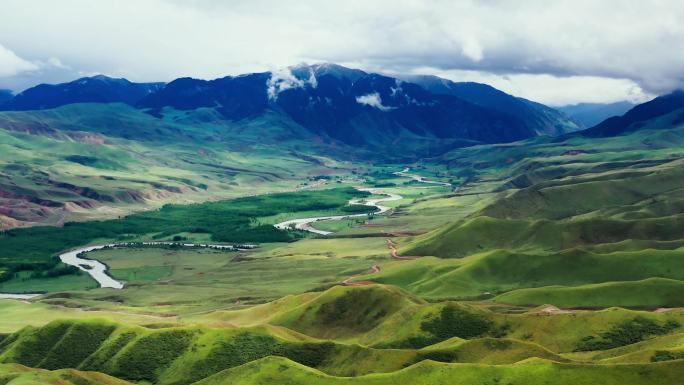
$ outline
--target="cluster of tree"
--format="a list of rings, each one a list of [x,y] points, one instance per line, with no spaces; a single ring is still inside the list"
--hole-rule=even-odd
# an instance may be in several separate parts
[[[60,228],[47,226],[13,229],[0,233],[0,281],[10,279],[17,271],[34,270],[44,272],[51,269],[59,262],[53,256],[64,250],[85,244],[95,239],[117,239],[150,234],[166,237],[185,232],[210,234],[214,242],[244,243],[289,242],[302,235],[295,232],[281,231],[269,224],[261,224],[258,219],[289,212],[329,210],[339,212],[358,212],[373,211],[373,207],[357,206],[346,206],[349,199],[365,197],[368,193],[358,191],[350,187],[332,189],[272,194],[190,205],[167,205],[158,210],[135,214],[119,219],[86,222],[69,222]],[[61,269],[48,274],[65,273]]]
[[[672,319],[661,324],[646,317],[639,316],[630,320],[624,321],[613,326],[606,331],[601,333],[597,336],[588,336],[581,339],[577,346],[576,351],[586,351],[605,350],[637,343],[651,336],[657,336],[667,334],[678,328],[680,324]]]

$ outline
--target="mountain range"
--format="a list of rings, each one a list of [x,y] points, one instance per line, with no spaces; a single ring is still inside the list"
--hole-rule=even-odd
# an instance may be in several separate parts
[[[86,77],[67,83],[53,85],[47,84],[40,84],[5,100],[0,106],[0,110],[9,110],[20,111],[48,109],[75,103],[104,103],[121,102],[129,104],[133,104],[145,96],[162,88],[165,83],[134,83],[124,79],[116,79],[101,75]],[[2,97],[0,93],[0,102],[2,102]]]
[[[293,121],[317,137],[350,145],[377,148],[404,141],[438,142],[445,148],[481,143],[509,142],[541,135],[559,135],[584,128],[562,113],[541,104],[512,96],[487,85],[475,83],[459,83],[435,77],[410,77],[401,79],[327,63],[312,65],[300,65],[277,71],[230,76],[212,80],[180,78],[167,83],[134,83],[124,79],[115,79],[100,75],[55,85],[42,84],[20,93],[0,105],[0,111],[48,109],[75,103],[126,103],[159,118],[180,111],[192,112],[211,110],[227,121],[250,121],[267,115]]]

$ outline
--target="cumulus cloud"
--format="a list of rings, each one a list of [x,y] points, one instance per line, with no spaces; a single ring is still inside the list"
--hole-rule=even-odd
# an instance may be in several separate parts
[[[386,112],[395,108],[383,105],[380,95],[376,91],[376,93],[369,94],[356,97],[356,102],[360,104],[370,106]]]
[[[72,72],[101,73],[143,81],[169,80],[182,76],[209,78],[281,68],[299,62],[329,61],[373,71],[413,74],[417,68],[431,68],[434,74],[456,71],[511,78],[510,87],[526,85],[525,95],[539,95],[541,103],[561,100],[567,89],[555,87],[561,83],[577,90],[586,89],[589,79],[602,79],[591,95],[574,96],[574,102],[587,100],[611,101],[621,92],[642,92],[641,98],[684,87],[684,46],[684,2],[673,0],[631,1],[558,0],[554,1],[452,0],[359,0],[329,1],[324,8],[319,1],[237,0],[226,2],[206,0],[105,0],[66,0],[58,2],[47,0],[3,0],[0,4],[0,14],[13,15],[0,23],[0,43],[30,64],[58,57],[74,71],[50,72],[43,79],[54,79]],[[28,86],[38,78],[24,77],[10,81]],[[0,79],[0,87],[11,80]]]
[[[562,106],[579,102],[596,103],[613,102],[626,100],[635,103],[642,103],[657,96],[646,91],[637,83],[630,79],[625,79],[585,76],[558,76],[546,74],[500,74],[467,70],[443,70],[432,68],[419,67],[413,70],[411,74],[421,74],[428,73],[457,82],[472,81],[488,84],[510,94],[536,101],[543,100],[545,104],[552,106]]]
[[[278,94],[283,91],[294,88],[303,88],[308,84],[313,88],[317,88],[317,80],[313,71],[309,71],[309,77],[306,79],[300,79],[295,76],[290,68],[286,67],[287,68],[282,68],[271,71],[271,76],[267,83],[267,92],[269,100],[277,100]]]
[[[480,62],[483,58],[483,50],[480,44],[474,39],[468,39],[463,42],[462,51],[463,55],[469,58],[474,62]]]
[[[284,68],[273,71],[267,83],[267,92],[269,99],[276,100],[279,93],[285,90],[293,88],[300,88],[304,87],[304,81],[296,78],[288,68]]]
[[[12,51],[0,45],[0,77],[5,77],[17,75],[18,73],[37,70],[38,66],[18,56]]]

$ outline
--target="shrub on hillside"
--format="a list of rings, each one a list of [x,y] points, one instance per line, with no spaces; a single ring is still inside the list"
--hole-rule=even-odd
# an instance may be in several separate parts
[[[454,337],[464,338],[466,339],[481,336],[488,333],[501,334],[500,330],[495,328],[493,322],[481,315],[470,312],[463,308],[455,305],[446,305],[441,309],[440,313],[437,317],[424,321],[421,325],[421,329],[425,334],[412,336],[398,342],[387,345],[378,345],[383,347],[406,348],[419,349],[448,339]]]
[[[320,305],[316,312],[315,321],[317,324],[332,328],[337,327],[352,329],[358,331],[366,331],[370,330],[379,324],[383,318],[396,310],[398,305],[393,298],[386,296],[382,291],[360,290],[345,291],[345,293],[332,301],[326,302]]]
[[[156,382],[161,371],[170,365],[174,360],[185,352],[191,344],[194,333],[187,330],[164,330],[144,336],[134,342],[117,357],[117,368],[114,375],[118,377],[134,380],[144,380]]]
[[[426,321],[421,324],[421,330],[429,333],[438,341],[442,341],[453,337],[468,338],[476,337],[487,333],[492,327],[492,322],[481,315],[469,312],[462,308],[452,305],[447,305],[442,308],[439,316],[431,320]]]
[[[81,364],[80,369],[94,371],[106,372],[106,366],[115,355],[137,336],[137,334],[133,332],[125,332],[120,334],[112,341],[106,344],[99,350],[90,356]]]
[[[97,350],[101,345],[111,334],[114,330],[115,326],[108,324],[102,324],[94,323],[75,323],[69,328],[56,345],[51,348],[49,353],[41,363],[39,367],[52,370],[57,369],[78,367],[85,359]]]
[[[297,343],[281,342],[271,336],[242,333],[228,339],[216,341],[204,358],[195,362],[190,369],[188,378],[182,379],[178,383],[190,383],[210,376],[223,370],[241,365],[267,356],[274,355],[282,356],[309,367],[317,367],[323,363],[336,346],[332,343]]]
[[[62,337],[71,325],[66,322],[60,322],[52,322],[38,329],[33,329],[27,328],[22,331],[17,343],[10,348],[12,349],[7,361],[18,363],[31,367],[39,367],[44,358],[47,356],[51,349]]]
[[[649,337],[667,334],[680,326],[678,322],[671,320],[661,324],[651,319],[639,316],[632,319],[620,323],[613,326],[608,330],[596,336],[588,336],[583,338],[577,345],[576,351],[587,351],[604,350],[632,344],[639,342]]]
[[[654,362],[670,361],[673,360],[684,359],[684,352],[678,351],[680,352],[666,351],[656,351],[652,357],[651,356],[651,361]]]

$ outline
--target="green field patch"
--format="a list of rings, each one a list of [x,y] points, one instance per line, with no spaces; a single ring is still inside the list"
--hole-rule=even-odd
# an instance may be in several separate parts
[[[172,273],[173,269],[172,267],[164,266],[148,266],[150,267],[123,269],[113,269],[108,272],[116,279],[131,283],[142,281],[152,281],[167,277]]]
[[[87,274],[83,273],[71,275],[67,275],[51,278],[31,278],[32,273],[25,271],[15,273],[13,278],[0,283],[0,292],[9,293],[44,293],[75,290],[90,289],[99,287],[97,283],[92,280]]]
[[[260,223],[259,218],[271,216],[281,212],[301,212],[328,209],[344,209],[349,199],[367,195],[352,188],[338,188],[325,190],[275,194],[242,198],[232,200],[189,205],[167,205],[158,210],[131,215],[122,219],[102,221],[92,221],[87,223],[69,222],[60,228],[50,227],[35,227],[9,230],[0,234],[0,265],[12,272],[4,275],[5,279],[10,279],[13,272],[29,269],[44,270],[54,267],[56,262],[52,257],[55,253],[73,247],[87,244],[96,239],[114,239],[160,232],[162,236],[169,236],[183,232],[208,233],[214,242],[255,242],[284,242],[291,241],[299,237],[297,233],[281,231],[270,225]]]

